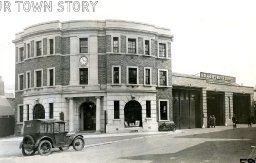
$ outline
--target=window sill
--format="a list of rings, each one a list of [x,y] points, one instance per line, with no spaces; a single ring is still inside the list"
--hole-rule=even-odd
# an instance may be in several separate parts
[[[120,84],[116,84],[112,83],[111,86],[119,87],[123,86]]]
[[[19,125],[23,125],[23,122],[18,122],[15,124]]]
[[[127,84],[128,87],[139,87],[141,85],[137,84]]]
[[[121,119],[113,119],[113,121],[121,121]]]
[[[159,122],[170,122],[170,120],[159,120]]]

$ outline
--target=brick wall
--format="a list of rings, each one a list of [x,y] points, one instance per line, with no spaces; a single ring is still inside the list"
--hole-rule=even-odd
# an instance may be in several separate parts
[[[121,36],[121,53],[126,53],[126,36],[122,35]]]
[[[144,38],[140,37],[138,39],[138,53],[140,54],[144,54],[144,44],[143,39]]]
[[[60,46],[61,50],[61,54],[70,54],[70,37],[61,37],[61,46],[60,44],[61,48]]]
[[[43,38],[43,55],[47,55],[47,38]]]
[[[98,76],[99,84],[106,84],[107,82],[107,74],[106,65],[107,67],[106,62],[106,55],[99,55],[98,58]]]
[[[106,37],[106,44],[105,42],[106,46],[106,52],[111,52],[111,37],[112,36],[108,35]]]
[[[156,40],[152,39],[151,40],[151,55],[156,56],[158,55],[158,42]]]
[[[159,120],[158,109],[159,111],[159,99],[168,99],[169,101],[169,118],[172,122],[173,118],[173,114],[172,99],[172,88],[159,88],[158,86],[156,95],[157,99],[157,120]]]
[[[34,50],[35,52],[34,47],[34,41],[31,41],[31,57],[34,57]]]
[[[105,36],[98,36],[98,53],[106,53],[106,44],[107,46],[106,37]],[[109,44],[108,42],[108,46],[110,46]],[[107,48],[109,49],[110,47]]]

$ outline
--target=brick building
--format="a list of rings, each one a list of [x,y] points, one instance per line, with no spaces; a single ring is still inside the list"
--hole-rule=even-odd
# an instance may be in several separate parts
[[[70,21],[64,22],[54,21],[35,25],[25,28],[22,32],[17,33],[14,41],[16,49],[16,83],[15,87],[16,101],[16,133],[20,132],[23,120],[37,119],[39,118],[48,119],[52,118],[66,120],[69,131],[85,131],[114,133],[115,132],[129,132],[133,130],[144,131],[157,131],[159,125],[163,122],[174,121],[178,128],[196,128],[207,127],[207,120],[210,115],[215,115],[217,125],[231,125],[231,117],[235,114],[240,123],[247,123],[248,118],[252,116],[253,88],[241,86],[235,83],[235,78],[216,74],[203,73],[199,76],[172,73],[171,54],[171,46],[172,36],[169,29],[161,28],[152,25],[132,22],[113,20],[103,21]]]
[[[16,34],[14,42],[16,49],[16,83],[15,87],[16,107],[16,133],[19,133],[24,120],[43,118],[49,118],[62,119],[68,122],[68,127],[69,131],[89,131],[113,133],[114,132],[128,132],[135,129],[141,131],[157,131],[159,122],[172,121],[172,92],[171,47],[172,36],[169,29],[161,28],[147,24],[133,22],[110,20],[103,21],[73,21],[63,22],[55,21],[34,25],[26,28],[21,32]]]

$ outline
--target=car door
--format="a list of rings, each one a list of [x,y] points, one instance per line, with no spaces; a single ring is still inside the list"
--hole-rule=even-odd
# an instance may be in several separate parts
[[[64,127],[64,123],[54,123],[54,135],[57,147],[58,146],[60,146],[65,144],[65,134]]]

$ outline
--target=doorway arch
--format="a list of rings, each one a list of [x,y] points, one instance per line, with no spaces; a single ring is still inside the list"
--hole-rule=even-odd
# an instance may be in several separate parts
[[[96,105],[92,102],[85,102],[81,104],[80,109],[80,129],[83,131],[89,131],[96,130]]]
[[[142,127],[142,109],[141,105],[138,101],[134,100],[130,100],[132,101],[127,102],[124,109],[124,115],[125,123],[126,121],[129,126],[130,126],[134,124],[136,126]],[[136,121],[139,121],[139,124],[136,125]]]
[[[33,112],[33,119],[45,119],[45,110],[43,106],[44,105],[38,104],[37,103],[34,107]]]

